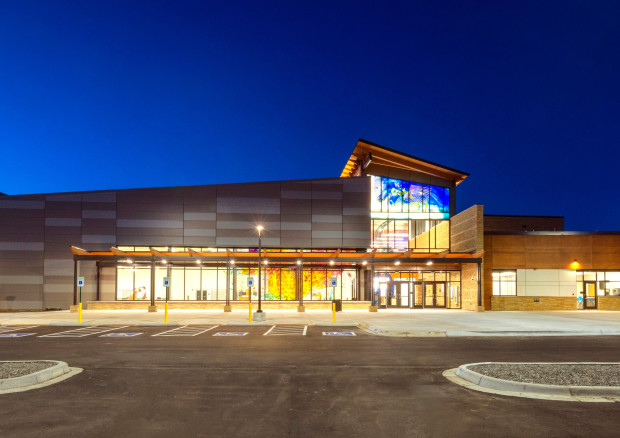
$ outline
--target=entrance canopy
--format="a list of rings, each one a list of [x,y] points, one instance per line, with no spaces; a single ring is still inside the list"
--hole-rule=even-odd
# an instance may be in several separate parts
[[[269,263],[295,264],[304,263],[311,263],[363,265],[368,264],[406,266],[416,265],[476,263],[481,263],[483,252],[471,253],[453,253],[446,251],[439,253],[419,253],[411,251],[403,252],[379,252],[375,250],[368,252],[363,252],[332,250],[325,250],[320,252],[308,250],[298,250],[292,251],[267,249],[262,251],[261,258]],[[71,250],[74,255],[74,260],[108,260],[121,262],[156,261],[177,262],[181,263],[212,262],[256,263],[258,259],[258,252],[234,252],[230,250],[213,252],[200,252],[187,248],[187,252],[163,252],[152,248],[148,251],[125,251],[112,247],[107,251],[88,251],[71,245]]]

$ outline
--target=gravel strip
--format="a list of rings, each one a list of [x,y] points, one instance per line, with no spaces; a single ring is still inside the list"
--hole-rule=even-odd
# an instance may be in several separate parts
[[[17,361],[13,362],[0,362],[0,379],[4,379],[18,377],[34,373],[51,367],[57,364],[57,362],[47,361]]]
[[[493,363],[469,366],[468,369],[490,377],[517,382],[553,385],[576,386],[620,386],[620,364],[529,364],[507,363]]]

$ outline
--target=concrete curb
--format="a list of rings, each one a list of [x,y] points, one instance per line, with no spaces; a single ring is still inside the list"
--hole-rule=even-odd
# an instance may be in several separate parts
[[[4,379],[0,379],[0,391],[8,390],[40,384],[68,373],[71,371],[67,363],[62,361],[50,361],[48,362],[55,362],[55,365],[40,371],[22,376]],[[27,361],[1,361],[4,362],[29,362]]]
[[[325,323],[305,324],[308,325],[313,325],[317,327],[358,327],[361,325],[358,323],[341,323],[335,322],[337,323]]]
[[[236,323],[234,322],[225,324],[228,326],[269,326],[274,325],[276,324],[269,323],[262,321],[261,322],[243,323]]]
[[[141,322],[137,324],[137,326],[142,327],[177,327],[181,325],[182,324],[176,323],[161,323]]]
[[[593,331],[471,331],[449,330],[444,333],[448,337],[490,337],[513,336],[592,336],[602,336],[600,335],[616,336],[620,335],[620,331],[607,331],[603,330]]]
[[[570,397],[620,397],[620,387],[586,386],[574,386],[552,385],[530,383],[518,382],[494,378],[476,372],[469,369],[470,366],[494,363],[492,362],[482,362],[462,365],[457,368],[456,375],[476,385],[486,388],[494,390],[515,393],[526,393],[551,396]],[[589,363],[563,362],[562,364],[595,364]]]
[[[357,327],[370,333],[382,336],[395,337],[445,337],[447,332],[443,331],[399,331],[382,329],[364,322],[360,323]]]

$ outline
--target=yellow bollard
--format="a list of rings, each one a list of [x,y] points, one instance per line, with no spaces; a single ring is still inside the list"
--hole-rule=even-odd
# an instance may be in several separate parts
[[[81,301],[78,305],[78,323],[82,323],[82,304]]]
[[[336,321],[336,307],[335,303],[332,303],[333,320],[333,323],[337,322]]]
[[[250,301],[249,304],[249,323],[252,323],[252,305]]]
[[[168,323],[168,304],[166,301],[165,306],[165,323]]]

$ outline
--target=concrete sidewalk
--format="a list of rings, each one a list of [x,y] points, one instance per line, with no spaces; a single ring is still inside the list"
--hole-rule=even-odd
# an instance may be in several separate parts
[[[335,325],[355,325],[379,335],[396,336],[547,336],[620,335],[620,312],[588,311],[528,312],[474,312],[461,310],[429,309],[420,310],[390,309],[373,313],[366,311],[337,312]],[[83,325],[159,325],[164,323],[164,311],[151,313],[141,310],[85,310],[83,314]],[[235,311],[228,313],[218,310],[169,310],[169,321],[170,325],[248,324],[248,311]],[[0,326],[27,325],[77,325],[78,315],[67,311],[52,311],[48,312],[32,312],[0,313]],[[266,310],[267,321],[252,325],[294,324],[315,325],[332,324],[332,313],[324,310],[309,310],[303,313],[289,310]]]

